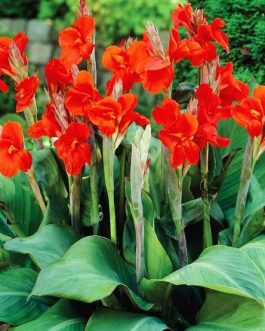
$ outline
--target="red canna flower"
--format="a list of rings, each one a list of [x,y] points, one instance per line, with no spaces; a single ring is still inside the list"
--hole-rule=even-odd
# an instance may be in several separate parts
[[[41,120],[38,121],[33,124],[28,130],[28,135],[33,138],[38,139],[43,136],[47,136],[51,138],[56,137],[60,137],[62,133],[62,130],[60,126],[57,121],[57,119],[55,113],[55,109],[54,105],[51,103],[46,105],[46,109],[47,109],[46,113],[43,114]]]
[[[184,6],[180,4],[172,14],[173,27],[170,34],[169,53],[171,61],[179,62],[180,60],[185,59],[189,60],[193,66],[200,66],[206,61],[210,62],[217,56],[216,48],[214,41],[227,51],[225,52],[229,52],[228,39],[226,35],[221,29],[226,25],[220,18],[215,18],[211,24],[208,24],[202,10],[197,10],[193,11],[190,4]],[[187,30],[188,34],[188,38],[181,40],[178,33],[178,28],[183,25]]]
[[[241,103],[233,107],[231,112],[234,119],[238,124],[246,129],[251,137],[260,136],[263,132],[265,120],[265,86],[257,86],[253,93],[253,98],[246,98],[241,101]]]
[[[202,149],[207,143],[209,143],[216,147],[226,147],[229,143],[230,139],[223,137],[219,137],[216,127],[220,120],[230,117],[230,111],[227,111],[227,109],[222,107],[220,98],[215,94],[211,87],[207,84],[201,84],[195,93],[198,103],[197,112],[197,116],[199,124],[199,128],[195,140]]]
[[[17,85],[15,89],[16,91],[15,97],[16,103],[16,110],[17,112],[21,112],[32,103],[32,101],[39,86],[39,80],[36,76],[32,76],[26,78]]]
[[[3,74],[13,75],[11,74],[13,74],[12,69],[11,69],[9,60],[10,56],[10,50],[12,43],[16,43],[15,44],[19,51],[21,57],[25,65],[27,64],[27,58],[25,54],[25,50],[28,42],[28,38],[26,34],[24,33],[18,33],[13,39],[8,37],[0,37],[0,77],[2,73]]]
[[[76,175],[80,173],[82,169],[85,164],[90,164],[91,158],[91,150],[88,140],[91,134],[90,130],[87,125],[83,123],[79,123],[73,122],[68,127],[65,133],[61,135],[59,139],[54,143],[56,149],[59,157],[63,160],[66,169],[69,174]]]
[[[169,53],[171,61],[179,62],[180,60],[185,59],[189,60],[193,66],[199,66],[203,64],[206,60],[210,61],[216,57],[216,49],[214,45],[210,43],[205,43],[202,45],[198,42],[192,39],[186,39],[180,40],[178,30],[173,28],[170,33],[169,49]]]
[[[180,114],[180,107],[178,103],[174,100],[169,98],[165,98],[163,101],[161,106],[157,106],[154,110],[152,114],[153,117],[157,124],[167,127],[171,126],[177,119]]]
[[[233,64],[234,63],[230,62],[225,65],[225,66],[217,68],[216,77],[218,79],[220,79],[220,89],[219,96],[221,101],[221,105],[224,106],[229,106],[235,101],[241,101],[242,99],[247,97],[249,93],[249,87],[245,84],[239,80],[236,80],[233,75]]]
[[[26,172],[31,168],[32,162],[32,158],[30,153],[24,149],[23,144],[23,131],[21,126],[19,123],[10,121],[5,124],[2,128],[0,135],[0,172],[3,176],[10,177],[14,176],[20,171]]]
[[[88,60],[93,50],[94,46],[92,42],[92,38],[95,28],[95,21],[93,17],[89,16],[78,17],[73,27],[69,27],[62,30],[59,35],[59,44],[62,50],[61,57],[62,60],[70,69],[73,64],[79,64],[83,59]]]
[[[159,138],[164,145],[169,148],[170,154],[170,158],[172,167],[176,168],[185,163],[188,164],[197,164],[199,160],[199,146],[195,143],[194,138],[198,128],[198,122],[195,116],[191,114],[180,114],[174,124],[161,130],[159,134]]]
[[[202,123],[204,124],[200,124],[198,130],[196,134],[195,140],[198,145],[200,148],[204,148],[208,142],[209,143],[215,147],[223,148],[227,147],[230,141],[230,139],[228,138],[219,136],[217,129],[215,126],[207,123]]]
[[[85,116],[89,111],[95,102],[96,102],[102,98],[97,89],[94,87],[92,75],[86,71],[80,71],[77,75],[76,79],[75,79],[73,87],[68,90],[65,100],[65,104],[70,113],[74,115]]]
[[[179,104],[170,98],[163,99],[162,105],[155,108],[152,115],[156,122],[165,127],[159,133],[159,138],[164,145],[170,150],[170,158],[172,167],[176,168],[185,163],[188,164],[197,164],[199,160],[199,147],[194,140],[194,137],[198,129],[198,122],[196,117],[192,114],[181,114]]]
[[[158,36],[158,33],[154,26],[150,23],[147,27],[149,29],[148,34],[144,32],[144,37],[143,41],[138,41],[133,44],[128,51],[129,57],[130,55],[133,70],[139,75],[144,88],[148,91],[152,93],[158,93],[163,91],[168,88],[172,81],[174,76],[174,71],[169,56],[165,53]]]
[[[111,97],[107,97],[97,102],[89,113],[88,117],[91,122],[98,127],[102,134],[109,137],[116,133],[123,137],[128,127],[134,122],[140,125],[144,126],[149,124],[149,120],[145,117],[139,114],[134,111],[138,100],[136,96],[132,94],[123,94],[117,101]]]
[[[6,83],[2,80],[0,80],[0,91],[5,92],[3,93],[7,93],[9,89]]]
[[[73,81],[72,75],[70,69],[66,68],[66,67],[62,61],[62,60],[58,59],[54,59],[50,60],[47,64],[45,68],[45,75],[48,88],[51,93],[56,93],[61,90],[65,90],[64,89],[67,85],[72,83]]]
[[[107,95],[111,95],[113,91],[114,86],[120,79],[122,82],[124,92],[128,92],[132,87],[136,83],[140,81],[139,75],[133,70],[131,58],[128,53],[129,45],[125,44],[122,46],[109,46],[103,54],[102,63],[105,68],[109,70],[113,73],[113,77],[107,82]]]

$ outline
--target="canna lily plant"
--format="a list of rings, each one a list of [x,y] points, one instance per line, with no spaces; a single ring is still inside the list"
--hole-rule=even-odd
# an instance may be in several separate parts
[[[29,73],[28,60],[25,51],[28,39],[25,33],[19,33],[14,38],[0,37],[0,74],[11,78],[15,87],[16,113],[5,116],[0,132],[0,321],[6,329],[17,331],[77,330],[98,331],[162,330],[215,331],[228,330],[265,331],[265,238],[264,234],[265,178],[264,156],[265,144],[265,86],[249,86],[233,77],[233,63],[220,64],[221,49],[229,53],[228,39],[223,29],[226,25],[219,17],[208,23],[202,9],[192,9],[190,4],[178,5],[172,14],[172,24],[167,50],[162,46],[158,31],[152,22],[148,23],[141,39],[130,38],[106,49],[102,57],[103,66],[111,73],[104,94],[98,91],[95,52],[95,21],[84,0],[80,0],[78,15],[73,25],[62,30],[59,35],[60,57],[48,61],[45,70],[47,103],[44,111],[37,110],[35,96],[40,85],[38,75]],[[160,95],[161,102],[151,110],[151,117],[139,112],[135,84],[148,93]],[[178,65],[179,61],[187,61],[198,70],[197,85],[178,81]],[[9,87],[1,79],[0,90],[6,94]]]

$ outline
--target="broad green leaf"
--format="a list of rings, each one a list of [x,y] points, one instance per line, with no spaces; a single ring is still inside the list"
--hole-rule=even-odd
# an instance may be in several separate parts
[[[103,309],[99,311],[94,313],[90,319],[86,327],[85,331],[146,331],[144,330],[157,331],[167,330],[169,329],[165,323],[156,317],[137,314],[122,311],[118,311],[109,309]]]
[[[33,235],[29,237],[21,238],[16,238],[8,241],[4,246],[6,250],[12,251],[20,253],[29,254],[37,265],[42,269],[50,264],[60,259],[64,254],[78,239],[76,232],[70,227],[61,225],[50,224],[42,227]]]
[[[28,323],[15,327],[10,330],[15,331],[27,331],[31,330],[42,331],[60,331],[58,330],[67,331],[83,331],[85,327],[85,319],[80,317],[75,311],[71,305],[71,302],[64,300],[59,300],[55,305],[50,308],[45,312],[38,318]]]
[[[43,150],[34,151],[33,156],[33,164],[37,180],[43,191],[47,201],[48,202],[45,214],[43,219],[42,224],[54,223],[63,224],[67,224],[69,216],[68,200],[67,199],[68,194],[62,177],[60,169],[56,161],[56,158],[51,149],[41,149]]]
[[[215,151],[218,164],[221,167],[222,158],[227,155],[233,150],[240,149],[233,159],[222,184],[218,197],[218,201],[224,213],[227,220],[232,223],[234,215],[234,211],[238,189],[243,155],[246,144],[247,136],[246,130],[239,127],[231,118],[230,120],[222,121],[219,126],[219,130],[220,134],[231,138],[231,143],[226,149],[216,149]],[[265,205],[265,183],[264,179],[265,175],[265,169],[264,165],[265,159],[265,153],[260,158],[255,166],[251,181],[244,217],[248,217],[253,215]]]
[[[153,228],[150,223],[146,221],[145,224],[145,259],[146,273],[146,277],[151,279],[152,278],[160,279],[160,278],[164,277],[172,272],[172,264],[165,250],[161,244]]]
[[[108,296],[114,291],[117,286],[122,285],[129,293],[133,300],[143,309],[150,309],[152,305],[145,302],[137,295],[136,278],[134,270],[121,259],[114,244],[110,240],[97,236],[90,236],[80,240],[72,246],[60,260],[44,268],[40,273],[31,295],[38,295],[36,296],[49,295],[82,301],[90,303],[104,298]]]
[[[256,212],[251,216],[247,219],[242,228],[240,235],[238,246],[241,246],[248,242],[257,236],[265,230],[265,214],[263,208]]]
[[[42,214],[37,203],[35,198],[32,192],[26,176],[24,173],[20,173],[11,179],[8,179],[0,175],[0,200],[3,201],[1,208],[6,215],[11,219],[12,219],[12,223],[17,223],[17,225],[24,234],[25,235],[29,235],[34,233],[37,229],[39,225],[42,218]]]
[[[206,301],[203,306],[197,317],[198,323],[199,324],[186,329],[186,331],[255,331],[261,331],[265,330],[265,312],[264,308],[257,304],[255,301],[232,295],[214,292],[209,292],[207,295]]]
[[[25,268],[12,268],[0,273],[0,321],[13,325],[25,323],[34,319],[38,317],[48,306],[47,300],[43,298],[36,298],[32,297],[28,299],[33,287],[37,277],[37,273],[31,269]]]
[[[259,269],[249,257],[238,249],[225,246],[217,245],[204,250],[198,259],[192,263],[159,280],[150,280],[144,279],[141,284],[142,290],[149,294],[149,297],[161,288],[165,286],[164,283],[170,283],[174,285],[180,285],[199,286],[225,293],[233,294],[253,299],[263,305],[265,298],[265,290],[263,276]]]
[[[247,244],[241,247],[240,250],[247,254],[253,261],[258,267],[261,271],[263,275],[265,281],[265,235],[263,235],[256,238]]]

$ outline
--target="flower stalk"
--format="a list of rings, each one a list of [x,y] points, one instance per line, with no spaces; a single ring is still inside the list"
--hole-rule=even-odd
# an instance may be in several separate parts
[[[80,197],[81,192],[82,178],[82,171],[80,174],[72,176],[71,180],[70,181],[70,207],[71,223],[72,227],[78,231],[79,233],[80,229],[80,201],[81,195]]]
[[[179,261],[181,267],[182,267],[188,264],[188,256],[186,238],[182,220],[182,191],[183,181],[182,168],[176,170],[171,166],[167,151],[165,156],[166,171],[167,177],[166,175],[167,185],[167,193],[169,200],[170,208],[173,221],[175,228],[176,237],[178,241]]]
[[[91,210],[92,214],[92,222],[94,230],[94,234],[98,233],[99,213],[99,205],[98,188],[98,184],[97,163],[96,148],[95,144],[93,144],[91,161],[90,168],[90,183],[92,202]]]
[[[210,214],[211,202],[209,198],[208,185],[209,185],[208,181],[209,171],[209,144],[207,144],[205,148],[201,151],[201,167],[202,181],[202,185],[203,215],[203,247],[206,248],[212,246],[213,243],[212,238],[212,234],[210,220]]]
[[[130,174],[131,199],[130,206],[135,228],[136,244],[136,278],[138,285],[142,279],[145,275],[145,264],[144,241],[144,214],[142,200],[142,191],[144,187],[147,161],[148,157],[148,151],[150,146],[151,140],[151,127],[148,125],[143,133],[139,129],[136,133],[132,146]]]
[[[241,171],[239,188],[237,198],[234,216],[234,227],[232,245],[233,247],[237,247],[240,234],[242,221],[246,204],[247,196],[250,186],[252,173],[254,166],[255,161],[253,160],[254,140],[249,136],[244,154],[242,166]]]
[[[36,179],[35,174],[33,170],[34,169],[31,169],[27,171],[27,177],[30,184],[33,192],[39,205],[42,212],[44,214],[46,209],[46,205],[43,198],[42,194]]]
[[[110,225],[110,238],[112,242],[116,245],[117,245],[117,240],[116,217],[115,207],[114,192],[114,158],[115,152],[113,139],[105,136],[103,138],[103,157],[104,171],[105,181],[108,198],[109,207]]]

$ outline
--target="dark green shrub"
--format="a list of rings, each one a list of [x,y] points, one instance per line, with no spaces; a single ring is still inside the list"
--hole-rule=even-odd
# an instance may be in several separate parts
[[[191,0],[193,7],[203,8],[209,20],[215,17],[221,17],[227,24],[225,29],[230,41],[231,53],[226,55],[223,53],[222,59],[225,61],[233,61],[237,69],[236,73],[239,78],[246,81],[250,79],[252,74],[259,83],[264,83],[265,81],[264,55],[265,51],[265,11],[264,0],[227,0],[223,1],[209,0],[199,1],[201,0]]]
[[[39,6],[41,0],[11,0],[13,1],[7,0],[1,0],[0,3],[0,18],[6,18],[4,17],[13,18],[34,18],[38,15],[37,14]]]

